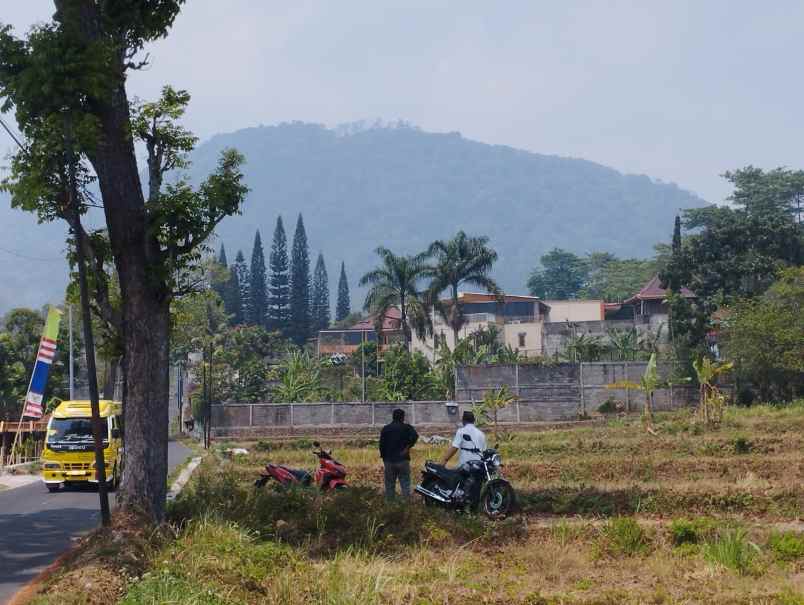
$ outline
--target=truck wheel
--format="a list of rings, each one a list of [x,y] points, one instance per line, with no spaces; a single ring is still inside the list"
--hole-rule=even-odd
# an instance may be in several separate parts
[[[46,486],[49,492],[53,493],[58,492],[61,486],[58,484],[54,485],[48,485]]]

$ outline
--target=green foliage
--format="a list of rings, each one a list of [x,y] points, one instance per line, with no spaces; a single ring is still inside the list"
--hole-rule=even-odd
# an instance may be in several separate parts
[[[338,291],[336,311],[336,321],[343,321],[351,314],[351,305],[348,282],[345,269],[345,263],[342,261],[338,285]]]
[[[563,249],[555,248],[540,258],[542,269],[537,269],[532,272],[527,282],[527,286],[531,295],[546,299],[567,299],[576,298],[585,281],[586,271],[584,264],[580,258],[574,254]]]
[[[622,301],[633,295],[656,273],[661,262],[659,258],[648,260],[631,258],[621,259],[608,252],[593,252],[584,257],[580,257],[568,251],[556,248],[541,257],[541,268],[533,270],[527,283],[530,294],[549,299],[599,299],[616,302]]]
[[[633,517],[614,517],[608,521],[601,530],[600,546],[605,552],[615,555],[633,556],[641,554],[647,551],[650,545],[650,540],[645,531]]]
[[[295,230],[291,254],[290,279],[290,325],[289,336],[299,346],[304,344],[311,334],[311,283],[309,253],[306,233],[302,216],[299,214]]]
[[[250,295],[249,291],[250,285],[250,274],[242,250],[238,250],[235,261],[231,271],[236,276],[237,284],[239,288],[239,301],[240,313],[233,322],[235,325],[239,324],[246,323],[250,315],[249,307],[250,301]]]
[[[752,383],[757,387],[763,399],[791,400],[804,390],[804,356],[800,355],[804,347],[804,266],[785,270],[763,296],[757,299],[741,301],[734,305],[723,322],[723,339],[726,358],[734,361],[736,371],[739,378]]]
[[[668,528],[671,541],[674,546],[681,546],[685,544],[702,544],[711,539],[715,536],[716,526],[715,522],[710,519],[704,518],[695,518],[693,519],[681,518],[672,520]]]
[[[183,491],[170,511],[171,520],[182,524],[191,519],[209,518],[237,523],[242,528],[257,532],[264,539],[272,539],[307,548],[312,554],[331,555],[337,551],[358,548],[373,552],[395,552],[404,547],[428,541],[435,528],[440,528],[437,534],[440,545],[451,542],[458,543],[483,537],[483,525],[476,520],[429,508],[402,504],[386,505],[380,492],[371,488],[355,486],[323,496],[315,490],[296,489],[275,491],[267,487],[257,491],[248,483],[238,482],[234,473],[220,472],[227,469],[201,468],[193,486]]]
[[[780,269],[802,263],[802,236],[799,207],[804,191],[804,171],[795,171],[779,168],[768,172],[750,166],[724,175],[734,186],[734,192],[730,198],[736,207],[714,206],[684,211],[685,228],[696,231],[685,240],[682,258],[672,261],[672,266],[682,262],[688,269],[690,278],[686,285],[705,301],[708,310],[725,303],[730,304],[741,298],[753,298],[762,294],[772,282]],[[677,267],[671,266],[671,273]]]
[[[356,374],[362,377],[365,369],[365,376],[379,376],[378,353],[378,347],[376,341],[365,341],[359,345],[349,358],[349,364]]]
[[[428,247],[427,256],[434,258],[434,264],[427,272],[430,282],[427,295],[428,303],[436,309],[453,331],[455,343],[458,339],[458,333],[465,322],[463,306],[458,297],[460,286],[465,285],[477,286],[498,296],[502,295],[501,290],[489,274],[497,258],[497,252],[488,246],[489,237],[484,236],[476,237],[468,236],[462,229],[450,240],[437,240]],[[450,299],[445,304],[439,297],[444,290],[448,292]]]
[[[307,402],[319,400],[321,396],[321,379],[319,362],[306,351],[295,348],[289,348],[278,367],[279,381],[272,391],[272,400],[279,402]]]
[[[782,531],[784,532],[773,531],[768,540],[768,545],[778,559],[784,561],[795,561],[800,559],[804,559],[804,535],[791,531]]]
[[[756,559],[760,552],[759,547],[748,540],[745,530],[740,528],[720,532],[718,536],[705,544],[702,550],[705,559],[713,564],[728,568],[742,575],[746,575],[754,569]]]
[[[395,306],[402,315],[400,321],[407,347],[411,338],[411,328],[415,329],[418,335],[423,335],[430,326],[430,318],[424,294],[418,289],[418,282],[427,275],[426,254],[420,254],[413,256],[398,256],[384,247],[378,247],[375,252],[380,256],[382,264],[364,275],[360,281],[360,286],[369,286],[363,309],[373,314],[379,325],[388,311]]]
[[[511,392],[507,385],[503,385],[496,389],[492,389],[485,392],[483,399],[478,405],[473,406],[473,409],[477,415],[485,420],[493,423],[495,441],[498,439],[498,412],[511,404],[519,398]]]
[[[215,383],[214,394],[219,401],[248,402],[265,401],[269,399],[273,364],[287,346],[287,341],[276,332],[268,332],[261,326],[240,325],[226,328],[214,341],[212,377]]]
[[[270,273],[268,317],[269,327],[273,330],[277,330],[287,334],[289,328],[290,313],[289,270],[289,264],[287,248],[287,240],[281,216],[278,216],[274,233],[269,261],[270,267]]]
[[[320,330],[328,329],[330,322],[329,283],[323,254],[319,253],[315,267],[313,279],[312,298],[312,302],[311,307],[313,328],[315,335]]]
[[[699,415],[704,425],[716,425],[721,422],[726,404],[726,397],[713,382],[718,376],[732,369],[734,363],[717,363],[706,357],[692,361],[699,386]]]
[[[435,398],[434,380],[427,359],[418,351],[411,353],[405,348],[398,346],[393,346],[383,354],[383,375],[384,399],[395,401],[414,400],[426,400]]]
[[[256,230],[252,251],[250,271],[249,272],[249,285],[248,320],[251,325],[265,326],[267,322],[268,299],[267,290],[266,271],[263,247],[259,230]]]
[[[588,362],[599,361],[607,351],[607,345],[603,338],[599,336],[586,334],[573,334],[568,340],[565,348],[561,356],[568,361],[577,362]]]
[[[609,329],[607,332],[608,344],[614,360],[625,361],[635,361],[640,351],[640,343],[636,329],[627,330]]]

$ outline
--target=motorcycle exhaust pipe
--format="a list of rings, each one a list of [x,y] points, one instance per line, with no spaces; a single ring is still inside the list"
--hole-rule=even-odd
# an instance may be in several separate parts
[[[445,503],[449,503],[449,500],[438,494],[424,488],[420,484],[415,487],[416,492],[434,499],[440,502]]]

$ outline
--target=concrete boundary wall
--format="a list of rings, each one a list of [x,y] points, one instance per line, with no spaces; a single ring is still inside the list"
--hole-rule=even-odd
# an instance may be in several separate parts
[[[634,389],[618,389],[607,386],[626,381],[639,384],[648,362],[640,361],[607,362],[563,363],[545,366],[522,364],[459,367],[456,372],[456,399],[460,402],[476,402],[482,400],[486,392],[504,385],[508,386],[511,392],[519,397],[520,406],[540,408],[550,420],[566,420],[596,413],[599,407],[609,399],[619,403],[625,411],[641,411],[644,404],[644,392]],[[654,410],[671,410],[697,404],[697,389],[689,385],[671,385],[667,388],[657,389],[654,394]],[[657,370],[660,380],[667,379],[672,369],[671,364],[658,364]]]
[[[577,364],[568,363],[545,366],[521,364],[461,367],[456,370],[456,401],[268,403],[230,403],[212,406],[212,430],[216,436],[249,435],[256,436],[278,430],[333,429],[371,429],[390,423],[392,409],[404,408],[408,422],[421,427],[452,427],[458,424],[462,412],[481,400],[487,391],[506,385],[519,399],[498,413],[499,422],[506,425],[573,421],[593,415],[606,400],[614,400],[627,412],[641,411],[645,395],[639,390],[612,389],[605,386],[626,380],[638,383],[645,370],[646,362],[596,362]],[[685,385],[656,390],[654,397],[654,410],[668,410],[695,405],[697,401],[697,388]],[[659,365],[660,378],[666,377],[670,370],[669,365]]]

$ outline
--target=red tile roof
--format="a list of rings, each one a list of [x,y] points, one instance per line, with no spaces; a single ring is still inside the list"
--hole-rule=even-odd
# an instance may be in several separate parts
[[[667,296],[667,290],[661,287],[661,283],[658,275],[655,275],[641,288],[639,292],[624,302],[629,303],[646,300],[664,300]],[[695,298],[695,294],[685,287],[681,287],[681,294],[686,298]]]
[[[399,309],[392,307],[387,310],[383,320],[382,331],[390,331],[399,330],[400,328],[401,313]],[[348,329],[355,330],[375,330],[375,317],[371,316],[353,325]]]

